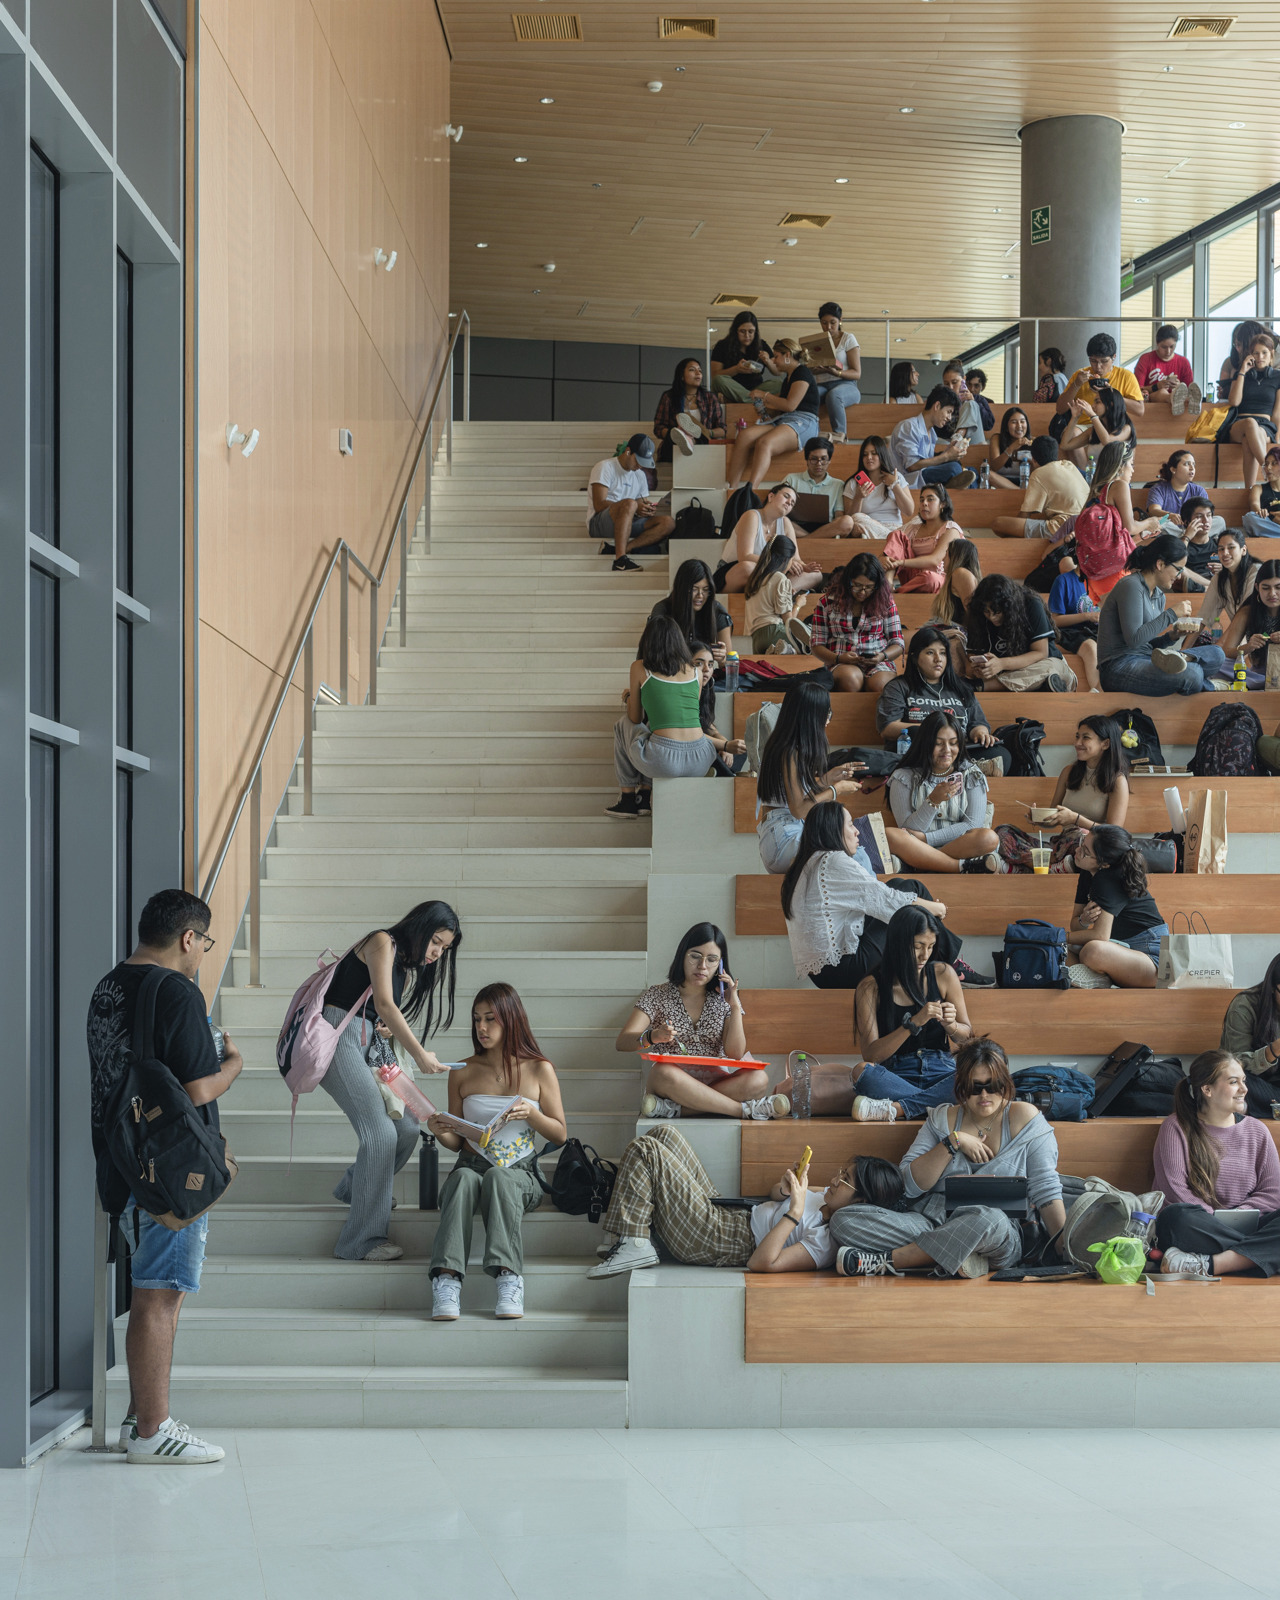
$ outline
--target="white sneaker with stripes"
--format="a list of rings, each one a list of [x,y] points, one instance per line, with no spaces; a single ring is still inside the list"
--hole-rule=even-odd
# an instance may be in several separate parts
[[[209,1464],[222,1460],[225,1455],[224,1448],[200,1439],[184,1424],[170,1417],[162,1422],[154,1435],[145,1439],[138,1436],[135,1424],[131,1432],[126,1458],[128,1464],[150,1464],[171,1466]]]

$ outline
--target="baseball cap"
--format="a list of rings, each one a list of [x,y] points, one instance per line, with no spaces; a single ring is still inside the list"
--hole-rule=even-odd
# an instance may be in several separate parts
[[[635,455],[639,464],[646,467],[652,467],[655,463],[654,446],[650,437],[642,432],[631,435],[627,442],[627,449]]]

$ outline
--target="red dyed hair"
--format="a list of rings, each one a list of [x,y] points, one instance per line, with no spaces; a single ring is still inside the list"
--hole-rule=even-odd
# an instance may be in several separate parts
[[[482,1005],[491,1006],[503,1030],[502,1047],[502,1067],[507,1086],[513,1093],[518,1091],[520,1061],[529,1059],[540,1060],[545,1057],[533,1035],[526,1011],[515,988],[506,982],[496,982],[481,989],[473,1000],[471,1029],[473,1046],[477,1054],[481,1053],[475,1022],[475,1009]]]

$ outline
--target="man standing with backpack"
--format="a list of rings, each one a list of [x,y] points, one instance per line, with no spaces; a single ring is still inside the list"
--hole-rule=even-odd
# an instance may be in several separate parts
[[[221,1149],[216,1102],[240,1073],[244,1061],[227,1036],[220,1062],[196,977],[203,958],[215,941],[206,933],[212,917],[208,904],[183,890],[170,889],[152,896],[140,915],[136,950],[99,982],[90,1001],[87,1032],[90,1069],[92,1131],[100,1200],[110,1216],[120,1218],[131,1247],[132,1298],[126,1344],[131,1394],[118,1445],[131,1464],[199,1465],[223,1459],[224,1449],[201,1440],[169,1414],[169,1379],[179,1311],[185,1294],[198,1292],[208,1224],[207,1210],[184,1226],[170,1227],[137,1205],[131,1190],[130,1173],[119,1161],[118,1144],[108,1144],[120,1081],[136,1058],[135,1025],[144,986],[154,994],[154,1021],[149,1056],[166,1067],[191,1099],[200,1133]],[[186,1186],[197,1189],[204,1180],[196,1173]]]

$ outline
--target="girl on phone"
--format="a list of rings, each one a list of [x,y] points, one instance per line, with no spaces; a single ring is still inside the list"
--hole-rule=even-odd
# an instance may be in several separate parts
[[[1077,759],[1059,772],[1048,814],[1032,827],[1062,830],[1052,837],[1051,874],[1076,872],[1074,852],[1085,832],[1102,823],[1123,828],[1127,817],[1130,762],[1122,744],[1120,727],[1112,717],[1102,714],[1085,717],[1078,723],[1074,744]],[[1021,827],[999,826],[1001,871],[1029,873],[1033,870],[1031,852],[1038,839]]]
[[[958,676],[952,666],[947,635],[934,626],[917,629],[908,643],[902,674],[891,681],[879,697],[876,710],[877,729],[891,749],[903,733],[909,734],[932,712],[941,708],[953,712],[967,744],[976,748],[977,759],[999,758],[1006,774],[1013,760],[1007,749],[997,743],[972,686]]]
[[[737,983],[731,972],[726,937],[716,925],[706,922],[692,926],[679,942],[664,983],[652,985],[638,998],[614,1045],[618,1052],[720,1057],[740,1062],[748,1057],[744,1018]],[[751,1120],[768,1120],[789,1115],[790,1105],[785,1095],[769,1095],[766,1068],[721,1070],[695,1065],[685,1068],[665,1063],[648,1063],[647,1086],[640,1113],[647,1118],[676,1118],[686,1112]]]
[[[954,539],[963,538],[963,531],[955,520],[952,504],[946,488],[925,483],[918,492],[919,511],[917,516],[888,535],[883,554],[884,565],[899,591],[936,593],[942,586],[944,578],[944,559],[946,548]]]
[[[1269,647],[1273,640],[1280,644],[1280,560],[1267,560],[1259,565],[1253,593],[1232,618],[1222,642],[1223,651],[1230,660],[1242,651],[1246,657],[1246,680],[1250,689],[1263,688]]]
[[[1036,593],[999,572],[986,576],[975,590],[966,618],[965,676],[987,692],[996,690],[1019,691],[1048,688],[1061,692],[1073,692],[1079,683],[1073,670],[1067,666],[1058,647],[1053,625],[1043,601]]]
[[[881,539],[914,516],[915,506],[905,477],[893,466],[888,444],[883,436],[869,435],[861,444],[857,472],[846,481],[843,498],[845,512],[853,522],[851,537]]]
[[[1232,382],[1227,397],[1227,403],[1232,408],[1218,435],[1219,443],[1228,439],[1242,445],[1244,486],[1249,491],[1258,482],[1268,450],[1277,441],[1277,429],[1280,424],[1280,372],[1274,365],[1275,341],[1269,333],[1259,332],[1252,341],[1247,354]]]
[[[911,745],[888,780],[888,798],[896,824],[885,829],[890,849],[906,866],[929,872],[949,873],[994,870],[994,864],[986,861],[1000,846],[996,833],[985,825],[989,790],[985,774],[965,756],[957,720],[951,712],[937,710],[915,730]]]
[[[671,616],[681,628],[691,647],[700,642],[709,646],[718,666],[723,663],[731,646],[732,620],[729,613],[716,599],[712,575],[705,562],[697,559],[683,561],[676,572],[671,592],[654,605],[649,617]]]
[[[448,1080],[448,1113],[429,1118],[427,1126],[443,1147],[459,1154],[441,1195],[439,1217],[429,1270],[433,1288],[433,1321],[457,1320],[476,1212],[482,1217],[485,1233],[484,1272],[497,1280],[496,1318],[522,1318],[524,1309],[522,1217],[541,1203],[542,1191],[536,1175],[535,1134],[551,1144],[563,1143],[567,1132],[557,1075],[532,1035],[529,1020],[515,988],[501,981],[482,988],[472,1005],[471,1028],[474,1053]],[[490,1136],[479,1141],[456,1126],[458,1119],[474,1125],[492,1125]]]
[[[894,664],[904,652],[903,630],[891,587],[879,561],[866,551],[853,557],[844,567],[837,568],[809,620],[812,653],[831,667],[836,690],[847,692],[871,691],[879,694],[896,673]]]
[[[1008,407],[1003,415],[998,434],[989,443],[990,479],[993,487],[1015,489],[1022,487],[1020,470],[1024,461],[1029,475],[1031,468],[1031,425],[1026,412],[1020,407]]]

